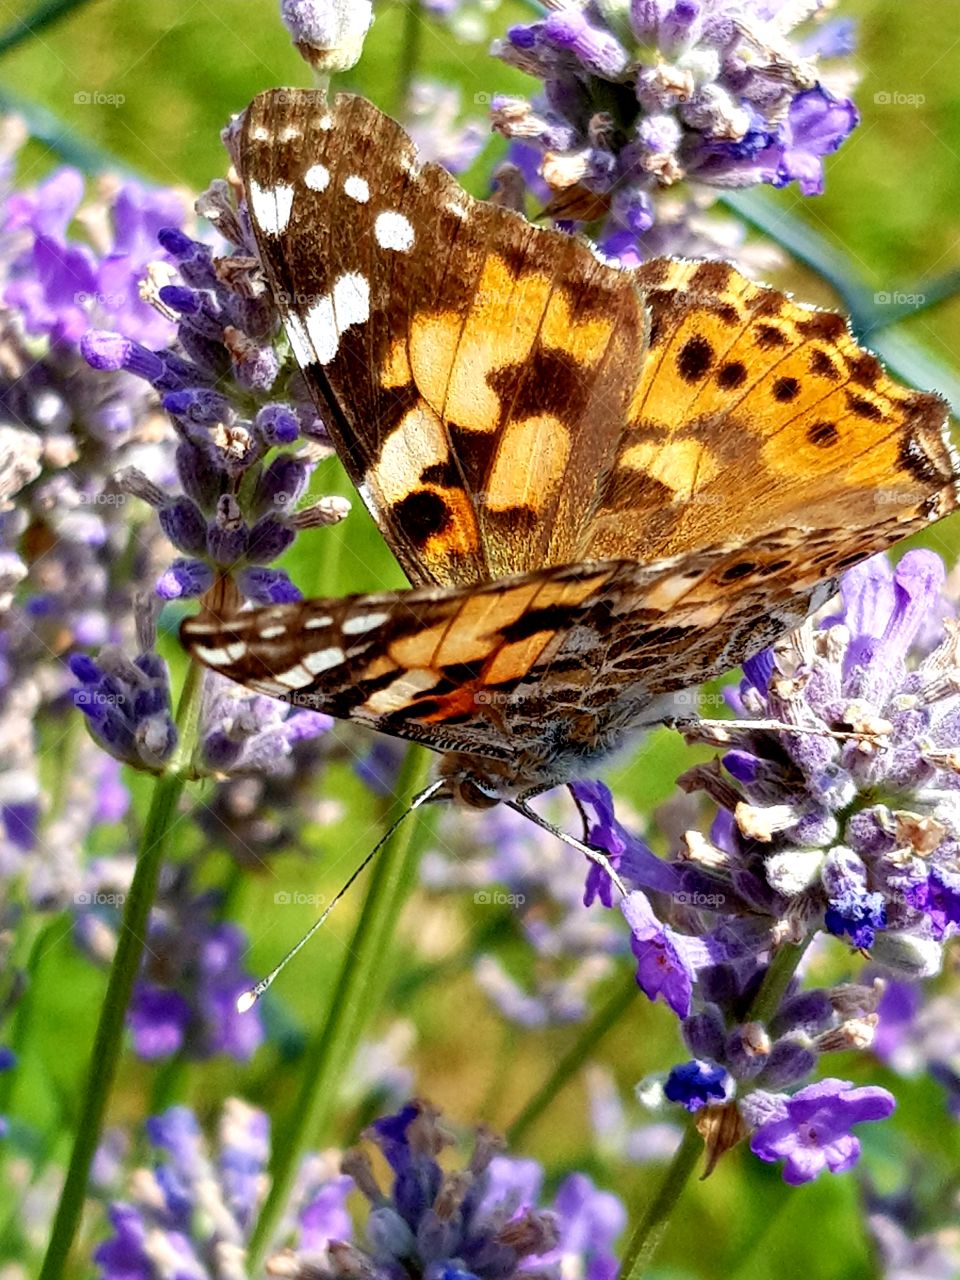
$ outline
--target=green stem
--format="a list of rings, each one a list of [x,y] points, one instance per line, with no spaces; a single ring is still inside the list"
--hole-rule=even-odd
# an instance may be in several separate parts
[[[419,60],[422,42],[422,35],[424,19],[421,13],[419,0],[406,0],[404,24],[400,55],[400,67],[395,96],[397,117],[402,119],[408,109],[411,91]]]
[[[630,972],[627,981],[621,983],[607,1001],[586,1024],[572,1046],[559,1060],[548,1078],[527,1103],[507,1130],[508,1145],[513,1148],[524,1138],[532,1125],[537,1121],[564,1086],[574,1077],[605,1035],[624,1015],[636,996],[637,986],[634,974]]]
[[[32,38],[76,9],[84,7],[91,0],[45,0],[31,14],[17,20],[0,34],[0,57],[26,41]]]
[[[627,1244],[619,1273],[622,1280],[642,1280],[661,1241],[671,1212],[678,1201],[695,1167],[703,1148],[702,1139],[692,1123],[688,1123],[680,1146],[667,1170],[659,1189],[643,1215]]]
[[[167,773],[157,778],[142,834],[136,867],[125,905],[116,948],[94,1038],[71,1157],[39,1280],[61,1280],[83,1210],[91,1164],[100,1140],[103,1123],[122,1052],[127,1009],[139,969],[162,862],[174,825],[177,805],[186,781],[181,769],[191,746],[181,733],[180,743]],[[199,669],[191,663],[180,699],[177,718],[179,726],[192,722],[199,688]]]
[[[301,1090],[274,1142],[275,1157],[270,1190],[251,1239],[247,1265],[250,1275],[260,1274],[266,1252],[272,1245],[306,1149],[321,1139],[337,1103],[340,1082],[355,1053],[362,1034],[376,1010],[390,970],[388,961],[390,946],[415,861],[424,842],[426,812],[405,822],[379,854],[367,898],[345,955],[324,1026],[319,1029],[304,1054]],[[411,800],[425,785],[430,771],[430,755],[421,748],[410,748],[405,758],[387,820],[392,822],[408,809]]]
[[[812,939],[812,935],[801,944],[783,943],[777,948],[772,957],[759,989],[750,1006],[745,1021],[768,1023],[776,1014],[797,967]]]
[[[653,1200],[647,1208],[627,1245],[620,1273],[621,1280],[641,1280],[660,1243],[670,1215],[696,1166],[698,1157],[703,1149],[703,1142],[694,1124],[688,1123],[681,1143]],[[799,963],[813,936],[801,944],[783,943],[774,952],[761,985],[745,1017],[745,1021],[768,1022],[776,1013]]]

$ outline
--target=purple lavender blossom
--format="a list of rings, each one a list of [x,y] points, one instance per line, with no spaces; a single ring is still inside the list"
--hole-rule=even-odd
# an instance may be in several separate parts
[[[211,1151],[191,1110],[177,1106],[147,1122],[147,1132],[155,1152],[153,1169],[139,1169],[131,1180],[128,1198],[110,1204],[111,1235],[93,1251],[100,1280],[127,1280],[158,1275],[157,1268],[194,1280],[212,1280],[229,1261],[232,1272],[241,1265],[244,1249],[266,1186],[270,1128],[265,1114],[236,1099],[228,1099],[223,1108],[215,1153]],[[277,1246],[291,1242],[304,1250],[303,1261],[320,1265],[331,1242],[350,1238],[350,1221],[345,1205],[352,1183],[327,1159],[312,1156],[304,1163]]]
[[[333,723],[332,717],[307,709],[294,709],[275,699],[248,693],[234,683],[212,673],[207,673],[204,686],[199,756],[204,768],[214,773],[271,775],[278,774],[289,776],[292,757],[296,744],[312,741],[329,730]]]
[[[538,1206],[544,1174],[536,1161],[510,1159],[499,1154],[500,1142],[480,1130],[468,1166],[455,1178],[444,1172],[436,1158],[451,1137],[438,1125],[438,1114],[423,1103],[411,1103],[374,1123],[367,1135],[381,1150],[393,1174],[390,1189],[384,1193],[363,1150],[347,1152],[339,1170],[331,1155],[306,1157],[267,1265],[270,1273],[303,1280],[322,1275],[338,1280],[361,1274],[476,1276],[479,1280],[508,1280],[517,1275],[582,1275],[587,1280],[615,1280],[617,1265],[613,1244],[625,1225],[625,1211],[616,1196],[600,1190],[583,1174],[573,1173],[563,1181],[548,1209]],[[147,1122],[148,1134],[157,1154],[153,1170],[139,1169],[131,1181],[129,1199],[111,1204],[112,1235],[94,1251],[100,1280],[130,1280],[131,1276],[152,1276],[160,1258],[191,1280],[213,1280],[210,1258],[240,1260],[265,1187],[269,1140],[266,1115],[233,1098],[225,1104],[216,1154],[212,1154],[191,1111],[178,1106]],[[371,1204],[363,1243],[355,1241],[346,1199],[355,1186]]]
[[[438,1113],[421,1103],[410,1103],[394,1115],[376,1121],[367,1134],[385,1156],[394,1178],[388,1195],[382,1189],[364,1152],[350,1152],[342,1163],[372,1207],[367,1226],[371,1257],[354,1246],[343,1252],[339,1274],[345,1277],[371,1265],[397,1276],[469,1274],[481,1280],[507,1280],[519,1274],[582,1274],[590,1280],[613,1280],[617,1266],[612,1247],[626,1220],[623,1208],[616,1196],[598,1190],[584,1174],[568,1175],[549,1208],[537,1206],[543,1173],[535,1161],[510,1159],[498,1154],[498,1140],[480,1130],[466,1171],[456,1178],[444,1172],[436,1158],[450,1139],[438,1125]]]
[[[134,532],[124,498],[109,481],[116,466],[133,463],[163,480],[173,471],[172,433],[165,432],[154,391],[136,380],[93,372],[80,357],[77,337],[93,321],[167,341],[174,330],[169,320],[142,300],[140,287],[154,293],[173,268],[155,236],[157,226],[183,219],[181,197],[128,182],[117,184],[107,199],[84,197],[83,183],[73,170],[57,170],[37,188],[11,192],[7,155],[21,140],[5,125],[1,135],[0,222],[4,232],[0,261],[0,342],[4,351],[0,379],[0,466],[5,507],[0,520],[0,576],[4,625],[0,662],[0,730],[3,782],[0,869],[11,874],[29,853],[28,875],[36,902],[48,907],[61,905],[75,889],[81,853],[95,807],[98,765],[86,772],[79,762],[54,831],[43,832],[36,753],[37,730],[66,714],[72,677],[67,662],[51,664],[50,657],[76,647],[133,646],[132,594],[145,583],[160,535],[150,527]],[[109,794],[125,789],[115,778]],[[88,706],[94,719],[104,707]]]
[[[736,744],[723,759],[733,783],[695,770],[696,781],[722,806],[712,841],[693,856],[718,890],[725,883],[729,910],[735,897],[746,898],[792,932],[825,928],[872,952],[876,960],[900,975],[916,978],[938,971],[943,943],[958,929],[960,902],[955,866],[960,839],[960,793],[955,766],[958,697],[949,674],[960,667],[958,641],[951,631],[932,652],[916,652],[916,636],[932,615],[947,613],[939,598],[944,568],[934,552],[908,551],[894,569],[880,556],[848,572],[841,581],[842,612],[784,642],[774,658],[752,660],[734,700],[736,711],[754,721],[768,718],[806,731],[731,728]]]
[[[281,0],[280,9],[282,18],[301,55],[319,72],[327,74],[348,69],[358,61],[366,34],[373,21],[373,0]]]
[[[859,1139],[850,1132],[853,1125],[886,1118],[894,1111],[895,1101],[890,1092],[878,1087],[854,1087],[850,1082],[828,1078],[807,1087],[790,1097],[756,1092],[748,1096],[742,1105],[748,1116],[755,1119],[756,1125],[750,1144],[754,1154],[766,1162],[785,1161],[783,1179],[790,1185],[801,1185],[816,1178],[825,1168],[833,1173],[845,1172],[856,1164],[861,1150]]]
[[[16,1065],[16,1055],[6,1046],[0,1045],[0,1073],[12,1070]],[[7,1134],[9,1126],[6,1116],[0,1115],[0,1139],[4,1138]]]
[[[838,147],[859,121],[852,102],[833,95],[819,78],[818,60],[849,51],[851,28],[819,41],[812,34],[792,41],[786,37],[816,6],[796,6],[793,14],[758,0],[721,0],[708,8],[691,0],[669,4],[636,0],[617,18],[607,6],[563,1],[541,18],[511,27],[495,51],[507,62],[543,81],[543,94],[532,105],[514,97],[493,100],[493,127],[540,156],[539,172],[550,190],[555,218],[578,217],[576,201],[564,212],[571,192],[588,193],[609,209],[598,242],[607,255],[629,263],[679,248],[650,232],[660,223],[671,226],[672,189],[684,182],[699,190],[797,182],[806,196],[823,190],[823,157]],[[697,251],[710,251],[709,235]],[[672,224],[683,237],[682,223]]]
[[[130,662],[116,646],[102,650],[97,662],[83,654],[72,655],[69,665],[77,683],[71,691],[75,705],[85,716],[91,733],[100,746],[117,759],[142,769],[159,770],[170,757],[177,743],[177,734],[171,713],[169,674],[165,663],[154,652],[143,652]]]
[[[177,268],[179,281],[158,289],[158,303],[177,316],[176,341],[157,351],[116,331],[90,330],[80,344],[86,360],[94,369],[137,376],[153,386],[177,429],[176,474],[181,491],[173,495],[134,466],[121,470],[115,479],[122,492],[141,498],[156,510],[164,532],[179,554],[159,578],[156,591],[163,600],[201,596],[228,579],[241,597],[259,604],[284,603],[301,597],[285,572],[270,563],[290,548],[300,530],[338,522],[350,511],[347,500],[334,497],[304,503],[309,479],[325,446],[325,435],[300,377],[279,357],[280,318],[259,271],[256,249],[243,207],[236,209],[225,183],[219,182],[198,201],[198,207],[234,247],[231,254],[217,258],[209,247],[171,226],[160,230],[159,241]],[[310,451],[287,452],[302,436],[311,439]]]
[[[251,986],[251,976],[243,964],[249,945],[242,929],[221,919],[221,895],[214,891],[196,892],[188,868],[180,867],[164,871],[150,922],[143,964],[127,1013],[135,1052],[145,1060],[159,1060],[180,1053],[196,1060],[223,1054],[242,1061],[251,1057],[263,1040],[263,1026],[256,1010],[242,1015],[236,1010],[237,997]],[[92,865],[86,889],[76,897],[75,939],[90,955],[102,962],[110,961],[114,944],[118,909],[122,905],[132,867],[122,876],[118,858]]]
[[[705,1106],[725,1101],[731,1091],[732,1082],[726,1071],[712,1063],[695,1059],[686,1063],[673,1067],[664,1086],[664,1095],[669,1101],[678,1103],[691,1113],[695,1112]]]

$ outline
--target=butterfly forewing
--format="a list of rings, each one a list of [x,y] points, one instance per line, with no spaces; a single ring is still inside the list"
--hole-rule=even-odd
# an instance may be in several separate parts
[[[598,479],[611,467],[645,341],[645,312],[631,278],[598,261],[583,241],[537,229],[509,210],[471,199],[439,165],[421,164],[404,130],[363,99],[340,95],[329,106],[318,92],[283,90],[257,97],[247,113],[240,159],[262,260],[286,324],[293,348],[347,468],[413,582],[470,582],[578,559],[594,509]]]

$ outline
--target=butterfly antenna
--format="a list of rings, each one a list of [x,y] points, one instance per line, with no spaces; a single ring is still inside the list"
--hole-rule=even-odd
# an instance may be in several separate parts
[[[242,1013],[249,1011],[270,987],[279,975],[324,924],[337,904],[345,895],[357,879],[378,854],[408,816],[435,797],[444,785],[445,779],[439,779],[417,795],[406,810],[397,818],[355,869],[315,922],[274,968],[271,972],[239,996],[236,1002],[237,1012]]]
[[[530,808],[522,800],[506,801],[507,806],[525,817],[541,828],[584,855],[592,862],[603,870],[623,898],[627,897],[627,891],[617,872],[607,857],[603,853],[563,831],[543,818]]]

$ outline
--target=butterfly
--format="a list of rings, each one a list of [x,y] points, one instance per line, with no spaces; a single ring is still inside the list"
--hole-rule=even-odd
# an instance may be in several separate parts
[[[249,688],[360,723],[441,752],[440,794],[476,807],[520,800],[584,774],[637,727],[669,718],[678,693],[736,666],[798,624],[833,593],[840,572],[951,511],[957,504],[958,464],[941,398],[899,387],[852,336],[844,319],[752,283],[726,262],[659,259],[627,271],[600,260],[584,239],[534,226],[512,210],[471,198],[441,166],[421,162],[404,129],[361,97],[275,89],[255,98],[243,122],[240,167],[262,264],[293,350],[340,458],[413,586],[406,590],[314,600],[184,621],[182,639],[196,659]]]

